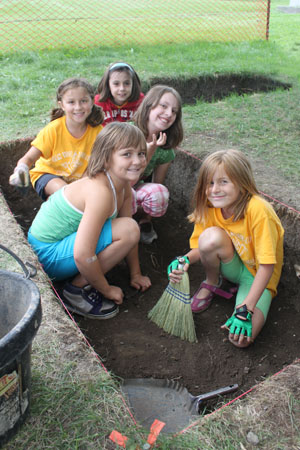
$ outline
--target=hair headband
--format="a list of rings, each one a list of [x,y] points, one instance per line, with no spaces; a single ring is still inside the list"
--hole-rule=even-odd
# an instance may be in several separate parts
[[[109,71],[113,70],[117,70],[119,68],[125,68],[129,69],[133,74],[133,69],[126,63],[116,63],[112,65],[109,69]]]

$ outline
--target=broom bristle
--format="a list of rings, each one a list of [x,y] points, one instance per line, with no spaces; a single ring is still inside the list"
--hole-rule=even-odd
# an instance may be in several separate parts
[[[151,320],[155,323],[161,328],[163,328],[172,301],[172,297],[170,293],[168,291],[168,286],[156,304],[148,314],[148,318]]]
[[[157,303],[148,314],[149,319],[153,321],[158,326],[168,333],[174,335],[190,342],[197,342],[193,317],[191,307],[191,303],[189,287],[189,278],[187,272],[184,272],[181,282],[177,284],[170,282]]]

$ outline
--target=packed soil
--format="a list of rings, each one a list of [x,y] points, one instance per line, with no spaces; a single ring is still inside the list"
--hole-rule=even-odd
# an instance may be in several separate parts
[[[277,296],[274,300],[265,326],[253,345],[246,349],[237,349],[228,340],[228,333],[220,330],[220,326],[231,316],[234,306],[234,298],[229,300],[216,296],[210,308],[202,313],[194,316],[194,320],[198,343],[191,343],[166,333],[147,318],[148,313],[164,292],[167,285],[166,269],[171,260],[189,249],[188,240],[192,230],[191,226],[180,212],[171,206],[166,216],[153,222],[159,238],[150,245],[140,245],[140,256],[143,273],[151,277],[152,287],[144,293],[137,292],[128,286],[128,273],[126,265],[121,264],[110,273],[108,277],[110,282],[122,287],[126,296],[121,306],[119,315],[112,319],[104,321],[91,320],[79,318],[78,322],[82,330],[101,358],[106,368],[121,378],[149,378],[170,379],[179,381],[194,395],[211,391],[221,387],[235,383],[239,385],[240,393],[244,392],[265,378],[275,373],[298,357],[300,340],[298,314],[293,304],[298,291],[288,282],[280,283]],[[204,277],[203,269],[200,264],[191,266],[189,272],[191,294],[195,291]],[[223,284],[223,288],[233,287],[227,282]]]
[[[152,282],[151,288],[143,294],[129,287],[129,274],[125,263],[120,264],[108,274],[109,282],[121,287],[126,295],[118,315],[112,319],[103,321],[86,319],[74,316],[82,331],[101,359],[106,368],[116,376],[122,378],[152,378],[176,380],[188,389],[191,394],[196,395],[237,383],[240,391],[225,398],[229,399],[235,397],[292,362],[299,356],[299,346],[300,342],[298,312],[295,307],[297,295],[295,280],[295,273],[284,268],[285,273],[279,286],[278,295],[274,300],[265,326],[253,345],[246,349],[237,349],[228,341],[227,334],[219,328],[231,315],[234,307],[234,299],[227,300],[216,296],[210,308],[202,313],[194,316],[194,320],[198,343],[190,343],[168,334],[148,319],[148,313],[160,298],[168,284],[166,270],[169,263],[176,256],[185,253],[189,248],[189,239],[192,229],[183,212],[171,203],[166,216],[153,221],[159,238],[150,245],[140,245],[140,258],[143,274],[148,275]],[[26,231],[40,204],[35,192],[30,192],[30,202],[11,200],[11,196],[6,197],[13,212],[25,231]],[[191,294],[195,291],[204,277],[203,269],[200,264],[191,266],[189,272]],[[219,399],[207,403],[208,410],[217,407]],[[222,287],[228,289],[232,286],[226,281]],[[18,194],[12,193],[14,199]],[[56,285],[59,291],[62,286]]]

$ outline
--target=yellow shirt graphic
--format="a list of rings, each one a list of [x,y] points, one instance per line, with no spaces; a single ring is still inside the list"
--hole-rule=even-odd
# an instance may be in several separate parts
[[[272,296],[276,296],[277,288],[281,273],[283,261],[283,240],[284,230],[278,217],[270,204],[262,198],[258,196],[253,196],[248,204],[245,217],[237,222],[233,222],[231,218],[224,219],[220,208],[208,208],[207,220],[205,225],[196,223],[190,241],[190,248],[198,248],[198,240],[200,235],[205,229],[213,226],[217,226],[225,230],[231,239],[236,251],[243,262],[252,275],[255,276],[260,264],[274,264],[274,270],[267,287],[271,291]]]

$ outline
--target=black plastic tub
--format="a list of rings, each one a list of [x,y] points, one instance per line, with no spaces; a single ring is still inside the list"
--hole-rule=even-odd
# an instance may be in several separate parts
[[[30,279],[26,279],[22,274],[0,270],[0,447],[12,437],[26,418],[29,412],[31,392],[31,343],[40,325],[42,316],[40,297],[39,291],[35,284]]]

